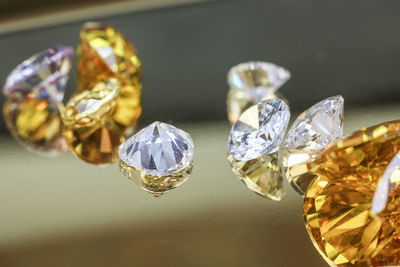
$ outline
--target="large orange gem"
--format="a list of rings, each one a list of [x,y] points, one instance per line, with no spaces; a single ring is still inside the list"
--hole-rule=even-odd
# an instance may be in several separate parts
[[[399,179],[391,183],[391,190],[377,190],[378,185],[389,164],[400,150],[400,121],[392,121],[358,131],[325,150],[315,161],[308,163],[309,171],[317,175],[308,188],[305,196],[304,209],[304,218],[307,229],[314,244],[329,264],[340,266],[387,266],[400,265],[400,222],[399,218],[400,206],[400,190],[398,186]],[[373,212],[372,205],[378,198],[374,196],[377,191],[384,194],[387,201],[379,213]]]
[[[85,23],[80,34],[80,42],[77,49],[78,63],[77,62],[78,76],[78,88],[77,93],[92,88],[99,82],[106,81],[112,78],[117,79],[121,85],[120,92],[116,100],[115,108],[111,118],[124,135],[129,134],[133,131],[141,114],[141,83],[142,71],[141,62],[133,45],[126,40],[123,35],[114,28],[106,24],[94,23]]]

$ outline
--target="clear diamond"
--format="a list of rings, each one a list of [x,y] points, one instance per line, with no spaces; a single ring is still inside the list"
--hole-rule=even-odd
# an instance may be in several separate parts
[[[290,79],[290,72],[283,68],[272,63],[262,62],[256,62],[247,62],[239,64],[231,68],[228,74],[228,84],[233,88],[244,90],[254,88],[259,88],[266,89],[271,91],[275,91],[279,89],[286,81]]]
[[[269,99],[252,106],[241,114],[237,122],[232,126],[230,135],[228,141],[228,151],[235,159],[243,161],[254,159],[263,155],[276,152],[279,148],[289,122],[290,114],[288,106],[281,99]]]
[[[285,148],[290,151],[295,149],[310,152],[317,152],[323,150],[328,144],[341,138],[343,134],[343,109],[344,99],[340,96],[334,96],[321,101],[316,104],[301,114],[295,121],[289,131],[285,143]]]
[[[68,75],[71,67],[71,61],[73,54],[73,48],[68,46],[57,46],[54,48],[49,48],[44,51],[33,56],[23,62],[14,69],[7,78],[5,85],[3,89],[3,92],[7,97],[16,92],[20,92],[24,94],[29,94],[29,96],[39,99],[50,99],[54,101],[61,102],[63,98],[65,86],[68,79]]]
[[[193,142],[189,134],[169,124],[158,122],[154,122],[131,137],[119,146],[119,158],[129,166],[136,168],[149,175],[158,176],[164,176],[176,173],[188,167],[192,162],[194,150]]]

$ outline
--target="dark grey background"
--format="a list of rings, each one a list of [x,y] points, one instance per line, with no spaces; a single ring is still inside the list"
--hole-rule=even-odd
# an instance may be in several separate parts
[[[96,18],[96,20],[112,24],[124,33],[136,46],[144,63],[143,112],[142,123],[158,120],[173,121],[222,120],[226,118],[225,99],[227,90],[226,73],[231,66],[242,61],[255,60],[271,61],[289,69],[294,77],[281,90],[288,98],[294,111],[303,110],[318,100],[336,94],[343,94],[347,106],[364,105],[400,101],[400,77],[399,72],[400,46],[400,2],[395,0],[376,1],[372,0],[338,0],[332,1],[310,0],[281,0],[259,1],[251,0],[207,2],[138,12],[116,16]],[[34,53],[56,44],[76,45],[82,20],[69,24],[7,34],[0,36],[0,80],[3,84],[7,75],[17,64]],[[75,81],[75,68],[68,86],[67,98],[73,92]],[[4,131],[4,123],[1,119],[0,131]],[[0,102],[5,102],[2,95]]]

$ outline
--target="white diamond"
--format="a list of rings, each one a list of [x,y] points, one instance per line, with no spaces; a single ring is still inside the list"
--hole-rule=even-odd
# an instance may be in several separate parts
[[[164,176],[179,172],[189,166],[193,159],[194,147],[193,142],[189,134],[169,124],[158,122],[154,122],[131,137],[119,146],[119,156],[121,160],[130,166],[136,168],[149,175],[158,176]]]
[[[245,62],[237,65],[231,68],[229,72],[227,77],[230,87],[240,90],[246,90],[248,89],[255,90],[255,95],[260,94],[265,94],[264,90],[269,90],[273,92],[279,89],[286,81],[290,79],[290,72],[283,68],[272,63],[262,62]]]
[[[237,122],[232,126],[228,142],[228,151],[236,160],[245,161],[254,159],[263,155],[276,152],[279,148],[289,122],[290,114],[288,106],[281,99],[269,99],[252,106],[242,113]]]
[[[343,107],[344,101],[341,96],[334,96],[321,101],[311,107],[300,115],[298,117],[293,124],[288,133],[288,135],[285,141],[285,149],[291,151],[296,149],[314,153],[323,150],[326,146],[342,137],[343,133]]]

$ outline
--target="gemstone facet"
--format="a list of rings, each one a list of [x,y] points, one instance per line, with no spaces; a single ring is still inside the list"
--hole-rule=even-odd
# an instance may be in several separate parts
[[[3,88],[4,95],[9,96],[18,92],[30,98],[45,99],[50,101],[60,102],[63,100],[65,87],[71,66],[71,61],[74,51],[72,47],[59,45],[53,48],[49,48],[42,52],[36,54],[24,61],[13,70],[9,75]]]
[[[231,164],[232,170],[237,177],[252,191],[261,196],[268,199],[279,201],[284,197],[284,192],[282,184],[282,178],[281,169],[278,158],[278,153],[276,152],[272,154],[267,154],[252,160],[244,161],[237,161],[232,155],[228,155],[228,160]]]
[[[101,82],[96,85],[90,90],[86,90],[73,96],[68,102],[62,114],[62,118],[64,126],[63,131],[64,136],[71,151],[77,156],[86,162],[101,165],[113,163],[118,160],[118,147],[125,139],[121,133],[119,128],[113,121],[112,116],[119,93],[120,85],[116,79],[111,79],[107,82]]]
[[[264,100],[276,98],[280,98],[286,103],[288,103],[284,96],[277,91],[290,77],[290,73],[283,68],[271,63],[263,62],[246,62],[232,67],[228,73],[228,84],[230,87],[227,97],[227,108],[228,118],[231,123],[235,123],[239,117],[241,113],[252,105],[256,104]]]
[[[399,175],[395,173],[398,169],[396,156],[400,149],[400,121],[393,121],[360,130],[331,146],[315,159],[307,164],[308,170],[316,176],[307,189],[304,205],[304,218],[307,230],[315,246],[324,257],[329,264],[340,266],[392,266],[400,264],[400,246],[399,237],[400,227],[398,211],[400,196],[399,186],[392,187],[387,196],[385,207],[379,206],[379,215],[374,212],[374,204],[376,194],[381,194],[378,184],[390,174],[391,185],[397,184]],[[395,163],[387,167],[391,161]]]
[[[121,160],[120,165],[121,171],[130,178],[137,184],[145,190],[158,195],[176,187],[185,181],[187,177],[191,172],[193,165],[193,161],[194,147],[193,142],[189,134],[171,125],[156,121],[143,129],[131,137],[126,141],[120,145],[118,152]]]
[[[84,24],[80,34],[81,39],[77,49],[78,61],[77,65],[78,71],[78,93],[93,87],[100,82],[109,80],[111,78],[117,79],[121,85],[119,96],[117,97],[114,111],[112,115],[112,119],[116,125],[124,135],[129,135],[134,129],[141,114],[141,85],[142,69],[141,62],[134,47],[127,41],[123,35],[114,28],[108,25],[93,22]]]
[[[257,158],[265,154],[271,154],[279,150],[279,148],[289,122],[290,114],[288,106],[281,99],[269,99],[252,106],[242,113],[237,122],[232,126],[230,135],[228,141],[228,151],[236,160],[245,161]]]
[[[341,96],[335,96],[323,100],[314,105],[299,115],[291,127],[285,140],[284,145],[283,168],[286,177],[294,189],[303,196],[309,184],[314,177],[307,169],[306,165],[308,161],[312,160],[331,143],[341,139],[343,132],[343,107],[344,101]]]

